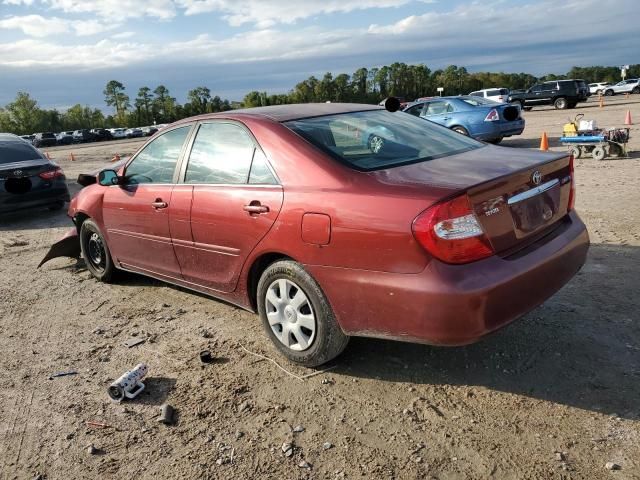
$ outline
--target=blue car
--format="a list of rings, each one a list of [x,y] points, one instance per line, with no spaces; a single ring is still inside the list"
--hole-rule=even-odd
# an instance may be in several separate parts
[[[455,97],[436,97],[421,99],[411,103],[404,108],[404,112],[423,118],[479,140],[497,144],[505,137],[521,134],[525,127],[525,121],[521,116],[521,110],[519,105],[511,104],[503,104],[475,96],[457,96]]]

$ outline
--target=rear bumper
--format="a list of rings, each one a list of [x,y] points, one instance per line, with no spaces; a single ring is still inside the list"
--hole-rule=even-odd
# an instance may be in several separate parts
[[[49,187],[38,188],[23,194],[12,194],[5,191],[3,182],[0,182],[0,213],[11,213],[20,210],[33,208],[51,205],[57,202],[66,202],[70,201],[70,196],[65,180],[60,180],[55,182]]]
[[[317,280],[329,299],[341,328],[349,335],[377,337],[440,345],[462,345],[475,342],[484,336],[508,324],[538,306],[555,293],[577,273],[585,261],[589,245],[588,232],[576,213],[572,211],[560,233],[551,234],[511,258],[492,257],[467,265],[448,265],[433,259],[421,274],[399,274],[316,266],[305,266]]]
[[[493,140],[498,138],[516,135],[520,135],[524,131],[525,125],[525,120],[521,118],[511,122],[486,122],[471,134],[475,139],[486,141]]]

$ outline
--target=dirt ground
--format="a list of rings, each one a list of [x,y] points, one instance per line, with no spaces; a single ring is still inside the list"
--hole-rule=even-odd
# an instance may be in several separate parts
[[[307,479],[361,478],[374,479],[640,479],[640,125],[632,126],[631,158],[597,162],[588,157],[577,161],[577,208],[589,228],[592,244],[587,264],[577,276],[553,298],[518,322],[477,344],[460,348],[443,348],[355,338],[330,370],[301,381],[251,352],[273,358],[297,377],[316,372],[285,363],[276,353],[253,313],[137,275],[125,275],[113,286],[95,282],[81,263],[59,258],[35,270],[47,249],[71,224],[65,213],[35,212],[0,218],[0,477],[8,479],[152,478],[157,479]],[[605,126],[622,126],[627,108],[640,123],[640,97],[608,99],[604,110],[592,102],[570,112],[539,108],[525,114],[527,126],[523,136],[504,140],[504,147],[537,148],[542,130],[549,135],[552,149],[562,150],[556,140],[568,116],[579,112]],[[130,155],[141,142],[121,141],[88,146],[49,149],[71,179],[104,163],[115,153]],[[137,400],[114,404],[106,393],[111,381],[141,361],[149,365],[146,390]],[[156,421],[164,401],[177,408],[177,423],[170,427]],[[207,347],[219,360],[203,368],[197,353]],[[129,337],[145,338],[147,342],[129,349],[122,344]],[[77,375],[48,379],[54,372],[77,370]],[[282,443],[293,443],[292,456],[283,454]],[[88,426],[87,420],[108,424],[107,428]],[[609,461],[620,466],[616,471],[604,467]],[[88,444],[98,449],[88,454]]]

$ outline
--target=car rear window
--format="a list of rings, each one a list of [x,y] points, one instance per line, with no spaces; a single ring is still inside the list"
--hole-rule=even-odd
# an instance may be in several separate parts
[[[385,110],[374,110],[363,112],[356,112],[303,119],[286,122],[286,126],[343,164],[360,171],[371,171],[431,160],[460,153],[482,147],[482,143],[420,118],[400,112],[391,113]]]
[[[487,98],[479,97],[460,97],[461,100],[466,103],[473,106],[495,105],[499,104],[499,103],[493,100]]]
[[[0,142],[0,164],[7,164],[31,160],[37,160],[42,158],[39,152],[32,146],[30,144],[23,141],[16,141],[14,142]]]

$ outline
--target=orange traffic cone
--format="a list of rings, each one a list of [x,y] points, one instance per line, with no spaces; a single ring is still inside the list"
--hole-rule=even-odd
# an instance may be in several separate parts
[[[52,160],[51,159],[49,152],[45,152],[45,155],[48,160]]]
[[[543,151],[547,151],[549,149],[548,138],[546,132],[543,132],[541,138],[540,145],[539,149]]]
[[[112,156],[111,162],[116,162],[120,161],[121,158],[119,154],[116,153],[113,157]]]
[[[75,158],[73,153],[71,151],[70,156],[70,161],[75,161]]]
[[[629,111],[628,109],[626,114],[625,121],[625,125],[633,125],[631,117],[630,109]]]
[[[603,95],[600,94],[599,97],[599,108],[603,108],[604,106],[604,99]]]

